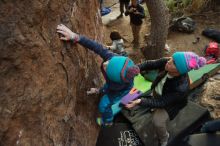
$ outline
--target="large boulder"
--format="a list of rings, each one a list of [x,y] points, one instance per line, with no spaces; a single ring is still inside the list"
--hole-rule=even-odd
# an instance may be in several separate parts
[[[1,0],[0,3],[0,145],[5,146],[20,145],[31,146],[35,145],[42,146],[90,146],[95,145],[98,129],[95,123],[95,116],[97,108],[98,97],[88,97],[85,91],[91,87],[98,86],[102,83],[97,61],[94,54],[78,45],[72,46],[66,43],[61,42],[56,33],[56,26],[61,23],[65,24],[75,31],[88,36],[93,39],[101,41],[102,28],[100,16],[98,9],[99,5],[98,1],[88,0],[25,0],[19,1]]]

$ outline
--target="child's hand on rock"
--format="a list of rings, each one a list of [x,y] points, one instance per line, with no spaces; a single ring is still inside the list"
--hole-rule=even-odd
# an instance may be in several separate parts
[[[99,89],[97,88],[91,88],[89,89],[91,90],[87,91],[87,95],[98,94],[99,93]]]

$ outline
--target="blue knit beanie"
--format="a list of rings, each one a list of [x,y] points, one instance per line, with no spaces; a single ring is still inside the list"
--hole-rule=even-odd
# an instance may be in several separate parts
[[[196,54],[192,52],[175,52],[172,57],[173,57],[174,62],[176,67],[180,74],[184,74],[188,72],[193,69],[197,69],[205,65],[206,63],[206,59],[204,57],[200,57]]]
[[[131,81],[134,77],[136,75],[140,72],[139,68],[135,65],[133,61],[127,57],[121,56],[115,56],[110,59],[106,69],[106,73],[109,80],[113,81],[118,83],[127,82]]]

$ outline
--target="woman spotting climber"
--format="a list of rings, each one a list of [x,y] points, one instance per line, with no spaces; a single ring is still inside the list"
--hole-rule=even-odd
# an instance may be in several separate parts
[[[143,96],[138,99],[133,101],[125,106],[128,108],[132,108],[137,105],[139,105],[147,108],[151,108],[153,116],[152,121],[154,125],[161,146],[166,146],[168,142],[169,134],[167,130],[167,122],[175,118],[181,109],[185,107],[187,103],[187,97],[189,90],[190,84],[189,79],[188,72],[193,69],[198,69],[206,64],[206,60],[204,57],[200,57],[196,54],[192,52],[175,52],[171,58],[163,58],[155,60],[148,60],[143,63],[138,65],[141,72],[146,71],[159,69],[160,73],[152,84],[151,89],[153,94],[151,95]]]

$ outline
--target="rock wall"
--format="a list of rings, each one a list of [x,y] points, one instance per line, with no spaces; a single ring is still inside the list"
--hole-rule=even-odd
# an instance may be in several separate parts
[[[204,85],[202,89],[203,89],[200,96],[199,94],[199,102],[200,104],[208,109],[210,113],[212,118],[216,119],[220,118],[220,73],[218,73],[218,74],[208,80]]]
[[[0,145],[7,146],[19,145],[24,146],[91,146],[95,145],[98,129],[95,123],[95,117],[97,109],[98,97],[87,97],[85,91],[91,87],[100,86],[102,82],[98,65],[98,60],[93,53],[77,45],[71,45],[61,42],[56,33],[56,26],[61,23],[66,25],[76,32],[83,34],[97,40],[102,41],[102,26],[99,11],[98,12],[99,5],[97,0],[21,0],[0,0]]]

